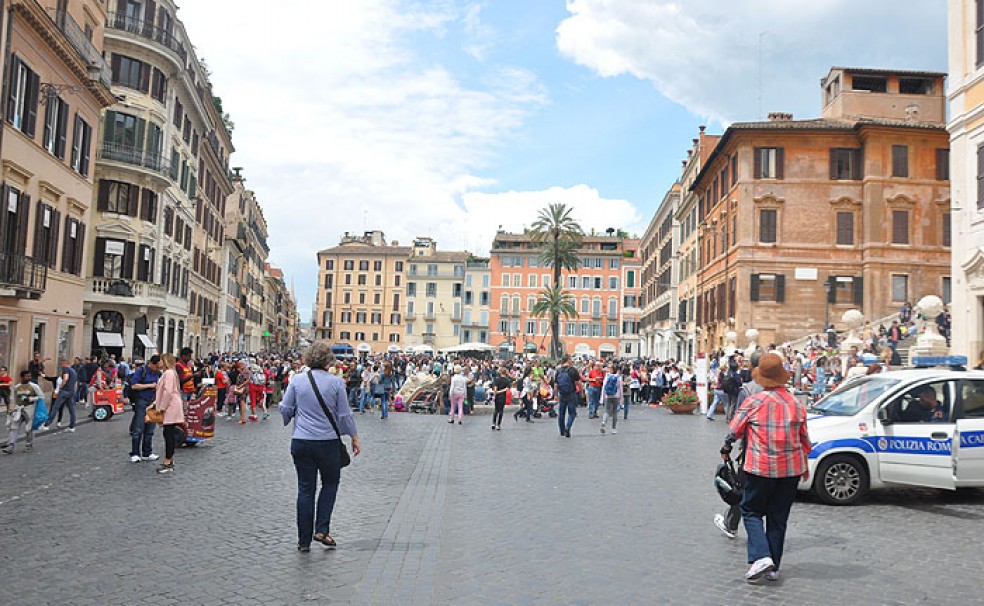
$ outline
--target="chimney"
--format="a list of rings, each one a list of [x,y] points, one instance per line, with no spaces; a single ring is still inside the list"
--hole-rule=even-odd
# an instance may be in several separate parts
[[[706,129],[706,125],[700,125],[699,127],[699,131],[702,135],[704,133]]]
[[[793,118],[793,114],[789,113],[779,112],[770,112],[768,115],[768,121],[772,122],[791,121]]]

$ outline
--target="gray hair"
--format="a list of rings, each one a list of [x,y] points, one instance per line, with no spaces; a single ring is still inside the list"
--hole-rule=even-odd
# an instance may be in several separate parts
[[[324,340],[318,340],[311,344],[305,352],[304,355],[305,364],[310,368],[315,369],[326,369],[334,360],[334,356],[332,352],[330,344]]]

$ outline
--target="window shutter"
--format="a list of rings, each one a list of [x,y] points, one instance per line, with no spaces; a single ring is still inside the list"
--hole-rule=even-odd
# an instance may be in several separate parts
[[[21,61],[17,55],[11,55],[8,89],[8,94],[6,106],[6,119],[11,122],[16,111],[16,94],[15,96],[17,78]]]
[[[110,181],[103,179],[101,179],[99,183],[97,203],[97,210],[102,211],[108,211],[108,202],[110,185]]]
[[[146,252],[148,248],[146,245],[141,245],[139,249],[139,258],[137,264],[137,280],[142,281],[146,281],[147,279],[146,264],[144,260]]]
[[[838,149],[832,147],[829,151],[829,180],[836,180],[838,176],[837,173],[837,169]]]
[[[864,159],[863,148],[858,148],[852,151],[852,179],[859,180],[863,180],[864,176]]]
[[[70,216],[66,216],[64,224],[64,237],[62,249],[62,254],[61,271],[67,273],[71,272],[71,264],[74,260],[74,253],[71,259],[69,256],[70,251],[69,247],[72,241],[70,237],[72,220]]]
[[[59,102],[58,107],[57,137],[56,146],[56,155],[59,159],[64,160],[65,156],[68,127],[69,105],[64,102]]]
[[[980,144],[977,149],[977,206],[978,210],[984,209],[984,144]]]
[[[776,301],[780,303],[784,302],[785,298],[785,274],[777,274],[775,278],[776,284]]]
[[[95,277],[103,277],[104,273],[105,259],[105,248],[106,242],[105,238],[97,237],[95,240],[95,249],[93,257],[93,266],[92,275]]]
[[[150,248],[150,257],[148,275],[147,282],[153,282],[156,274],[156,251],[154,248]]]
[[[827,281],[826,280],[828,286],[827,293],[827,303],[836,303],[836,276],[828,276]]]
[[[762,164],[761,160],[762,148],[753,148],[754,164],[754,178],[758,179],[762,177]]]
[[[83,121],[82,124],[82,140],[80,144],[81,159],[79,172],[83,176],[87,177],[90,163],[90,150],[92,143],[92,129],[88,124]]]
[[[47,265],[53,269],[56,267],[56,263],[59,239],[61,214],[58,210],[53,209],[51,218],[49,235]]]
[[[134,263],[135,255],[135,243],[131,241],[125,242],[123,265],[123,278],[128,279],[128,280],[133,278]]]
[[[864,295],[863,294],[863,277],[854,277],[853,281],[854,291],[854,304],[858,306],[863,308]]]
[[[33,239],[32,254],[33,258],[38,261],[44,259],[46,250],[42,249],[43,219],[43,215],[45,206],[40,200],[36,206],[35,229]]]
[[[121,68],[121,55],[113,53],[110,60],[112,77],[112,84],[120,84]]]
[[[39,95],[39,87],[40,83],[38,75],[32,71],[29,71],[27,91],[25,127],[24,131],[29,137],[34,138],[35,132],[37,114]]]
[[[7,205],[11,190],[9,186],[4,182],[0,188],[0,213],[0,234],[6,234],[6,224],[9,213]]]
[[[141,62],[140,67],[140,90],[145,94],[149,92],[150,77],[151,71],[151,67],[148,63]]]
[[[129,184],[128,191],[128,207],[127,214],[136,217],[138,214],[138,197],[140,188],[134,184]]]
[[[780,179],[784,179],[784,148],[776,148],[776,173],[775,178]]]
[[[156,11],[156,4],[154,0],[146,0],[145,7],[144,19],[146,27],[152,32],[155,23]]]
[[[750,291],[750,297],[751,301],[756,302],[760,300],[759,293],[759,274],[752,274],[751,278]]]
[[[52,130],[51,126],[53,121],[52,118],[57,110],[57,98],[53,98],[45,105],[45,115],[43,127],[42,145],[47,148],[49,144],[56,135]]]
[[[86,226],[83,222],[78,222],[76,243],[75,246],[75,254],[74,263],[71,272],[77,275],[82,275],[83,271],[82,265],[84,257],[84,249],[86,241],[85,234],[86,230]]]

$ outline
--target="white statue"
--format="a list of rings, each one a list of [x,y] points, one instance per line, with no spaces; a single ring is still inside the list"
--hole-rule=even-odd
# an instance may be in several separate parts
[[[757,350],[757,340],[760,334],[758,330],[754,328],[750,328],[746,330],[745,335],[746,339],[748,339],[748,345],[745,350],[746,357],[749,356]]]
[[[735,352],[737,348],[736,346],[737,342],[737,333],[734,331],[730,331],[725,334],[725,344],[724,351],[727,356],[732,356]]]
[[[943,311],[945,306],[941,298],[934,295],[927,295],[920,299],[916,305],[914,310],[923,323],[923,329],[916,341],[916,345],[910,348],[910,360],[918,356],[944,356],[948,354],[948,349],[945,338],[939,334],[936,319]]]

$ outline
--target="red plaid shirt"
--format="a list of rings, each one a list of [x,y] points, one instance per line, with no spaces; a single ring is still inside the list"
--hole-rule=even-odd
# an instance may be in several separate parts
[[[773,478],[793,477],[802,475],[807,470],[807,455],[812,450],[807,428],[806,411],[784,387],[761,392],[745,399],[731,423],[733,435],[745,441],[745,454],[744,471],[758,476]]]

